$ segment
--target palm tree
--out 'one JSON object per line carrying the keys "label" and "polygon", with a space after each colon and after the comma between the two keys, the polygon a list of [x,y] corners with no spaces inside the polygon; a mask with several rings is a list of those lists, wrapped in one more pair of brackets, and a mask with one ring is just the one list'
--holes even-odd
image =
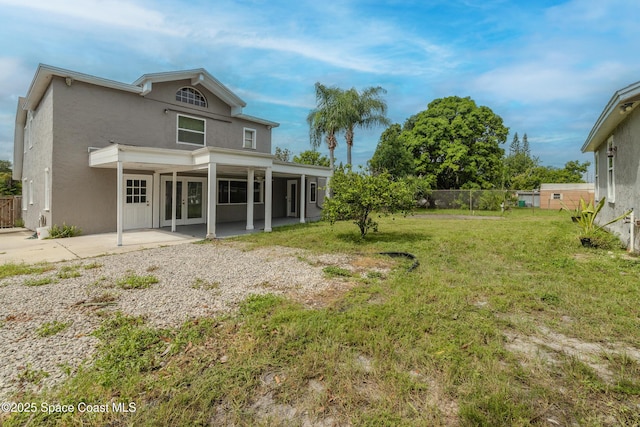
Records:
{"label": "palm tree", "polygon": [[386,103],[380,96],[387,91],[379,86],[377,87],[369,87],[360,92],[353,88],[341,94],[344,99],[342,103],[346,109],[346,113],[342,120],[347,148],[347,164],[351,165],[351,150],[353,146],[354,132],[354,127],[369,128],[378,125],[390,126],[390,122],[386,117],[387,108]]}
{"label": "palm tree", "polygon": [[343,104],[344,100],[344,91],[334,86],[328,87],[316,82],[315,86],[317,107],[311,111],[307,117],[307,121],[310,128],[310,141],[313,148],[316,149],[321,145],[323,135],[330,152],[330,166],[332,170],[334,166],[334,151],[337,145],[337,141],[336,134],[344,128],[344,117],[345,117]]}

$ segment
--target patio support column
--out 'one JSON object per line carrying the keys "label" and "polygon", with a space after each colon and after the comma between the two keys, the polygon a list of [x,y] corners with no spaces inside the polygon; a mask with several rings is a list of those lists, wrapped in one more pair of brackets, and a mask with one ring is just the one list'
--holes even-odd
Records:
{"label": "patio support column", "polygon": [[217,195],[217,164],[213,162],[209,162],[208,167],[208,176],[207,219],[207,230],[206,239],[214,239],[216,236],[216,207],[217,203],[216,199]]}
{"label": "patio support column", "polygon": [[117,246],[122,246],[123,222],[123,201],[124,193],[123,189],[124,185],[123,180],[123,166],[122,161],[117,161]]}
{"label": "patio support column", "polygon": [[174,232],[176,231],[176,220],[177,202],[176,197],[177,199],[177,173],[175,170],[172,174],[172,212],[171,227],[171,231]]}
{"label": "patio support column", "polygon": [[154,171],[153,177],[152,200],[152,228],[160,228],[160,220],[161,216],[160,211],[160,199],[161,183],[160,174]]}
{"label": "patio support column", "polygon": [[306,175],[302,173],[300,180],[300,195],[299,199],[300,207],[300,223],[305,223],[306,199]]}
{"label": "patio support column", "polygon": [[264,203],[265,207],[265,216],[264,223],[265,221],[264,230],[266,232],[272,232],[272,167],[267,167],[265,171],[265,199]]}
{"label": "patio support column", "polygon": [[326,179],[325,186],[325,196],[326,198],[330,198],[331,197],[330,186],[330,181],[331,177],[327,177]]}
{"label": "patio support column", "polygon": [[254,183],[255,173],[253,168],[248,168],[247,181],[247,197],[246,226],[246,230],[254,230]]}

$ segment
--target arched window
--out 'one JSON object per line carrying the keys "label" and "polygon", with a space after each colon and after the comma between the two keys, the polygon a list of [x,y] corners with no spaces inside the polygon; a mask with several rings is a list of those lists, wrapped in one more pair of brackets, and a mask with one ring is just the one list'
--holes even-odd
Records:
{"label": "arched window", "polygon": [[207,102],[204,96],[200,92],[193,88],[189,87],[184,87],[179,90],[176,94],[176,100],[182,102],[202,107],[207,107]]}

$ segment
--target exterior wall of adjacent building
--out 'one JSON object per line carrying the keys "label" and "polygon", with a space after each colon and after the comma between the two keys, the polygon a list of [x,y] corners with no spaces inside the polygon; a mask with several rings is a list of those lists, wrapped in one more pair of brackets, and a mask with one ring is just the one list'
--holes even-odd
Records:
{"label": "exterior wall of adjacent building", "polygon": [[[607,154],[607,146],[609,139],[602,141],[594,153],[594,162],[596,166],[595,199],[607,198],[599,217],[598,223],[605,223],[625,213],[630,209],[634,210],[636,218],[640,217],[640,109],[635,109],[627,118],[618,125],[612,134],[612,144],[616,149],[612,157],[613,165],[613,199],[608,196],[608,189],[611,180],[608,168],[609,158]],[[625,244],[630,244],[630,230],[631,224],[620,221],[608,226],[610,230],[618,235]],[[639,229],[636,225],[635,229],[634,248],[640,248]]]}
{"label": "exterior wall of adjacent building", "polygon": [[546,209],[559,210],[565,207],[569,209],[574,209],[578,207],[581,199],[588,203],[594,199],[594,183],[577,183],[575,184],[541,184],[540,193],[540,209]]}

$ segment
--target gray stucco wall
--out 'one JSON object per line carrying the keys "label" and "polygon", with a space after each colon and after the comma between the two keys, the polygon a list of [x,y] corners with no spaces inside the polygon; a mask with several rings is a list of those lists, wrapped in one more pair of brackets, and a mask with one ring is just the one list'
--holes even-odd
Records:
{"label": "gray stucco wall", "polygon": [[[89,168],[89,148],[107,147],[113,143],[171,149],[194,150],[201,147],[176,143],[178,112],[207,119],[206,138],[208,146],[215,146],[243,151],[243,127],[256,129],[257,148],[245,151],[271,153],[271,130],[265,125],[230,117],[230,108],[202,87],[197,87],[207,99],[209,107],[205,108],[174,101],[177,89],[189,85],[189,81],[154,84],[153,89],[146,97],[75,81],[69,87],[62,78],[54,77],[45,95],[33,115],[31,136],[34,143],[24,156],[23,177],[33,181],[33,203],[24,214],[25,225],[34,230],[38,225],[38,219],[44,214],[48,225],[64,223],[81,227],[85,235],[116,230],[116,169]],[[273,181],[273,218],[286,217],[286,204],[287,178],[276,177]],[[246,216],[246,205],[217,206],[218,222],[245,220]],[[320,217],[321,195],[316,203],[309,203],[309,183],[318,179],[308,176],[305,201],[307,219]],[[44,169],[50,167],[49,175],[51,186],[50,211],[44,211]],[[254,206],[254,219],[264,219],[264,204]],[[152,173],[124,169],[124,173]],[[318,192],[323,193],[320,182]]]}
{"label": "gray stucco wall", "polygon": [[[615,200],[612,204],[608,199],[599,217],[599,223],[605,223],[633,208],[637,219],[640,219],[640,170],[640,109],[635,109],[615,130],[613,134],[614,146],[618,147],[614,157],[615,187]],[[598,200],[607,196],[607,142],[605,139],[594,154],[597,158],[598,166],[598,178],[596,194]],[[608,226],[610,230],[618,235],[623,243],[629,244],[630,238],[630,225],[620,221]],[[636,226],[635,249],[640,248],[640,229]]]}
{"label": "gray stucco wall", "polygon": [[[320,219],[322,213],[322,209],[320,207],[324,198],[320,196],[324,193],[324,184],[319,178],[315,177],[308,177],[306,185],[305,217],[313,220]],[[313,182],[316,186],[316,201],[311,203],[311,185]]]}
{"label": "gray stucco wall", "polygon": [[[129,145],[176,149],[193,150],[201,147],[176,143],[178,111],[206,119],[207,145],[242,150],[243,127],[249,127],[257,130],[257,150],[246,150],[271,153],[271,132],[266,126],[229,117],[231,109],[202,87],[197,88],[207,97],[209,108],[197,107],[175,101],[175,92],[189,82],[176,82],[154,85],[153,91],[146,97],[74,81],[69,88],[61,78],[54,78],[49,91],[55,100],[51,129],[48,133],[50,140],[54,140],[52,155],[52,215],[48,224],[68,224],[80,226],[85,234],[112,231],[116,229],[116,171],[112,169],[89,168],[88,163],[88,147],[103,148],[114,142]],[[224,121],[212,119],[215,117],[227,117]],[[32,225],[32,211],[27,216]],[[43,157],[42,165],[49,162]],[[125,173],[134,173],[125,169]]]}
{"label": "gray stucco wall", "polygon": [[[32,114],[32,119],[29,125],[29,117],[26,124],[31,128],[25,135],[29,134],[31,141],[31,148],[26,138],[24,142],[26,150],[24,153],[22,174],[24,187],[23,194],[26,201],[27,211],[23,210],[23,217],[26,227],[34,231],[39,225],[40,217],[44,216],[47,226],[52,224],[51,210],[45,210],[45,169],[49,167],[50,180],[51,184],[55,172],[51,168],[53,133],[52,135],[53,111],[53,99],[52,88],[48,89],[37,108]],[[49,184],[50,192],[52,186]]]}

